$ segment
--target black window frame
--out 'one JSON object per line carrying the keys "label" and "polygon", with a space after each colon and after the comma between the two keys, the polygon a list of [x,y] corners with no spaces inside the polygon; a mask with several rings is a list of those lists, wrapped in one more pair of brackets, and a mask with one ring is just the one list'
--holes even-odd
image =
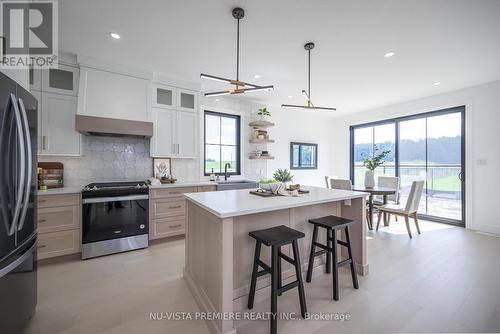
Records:
{"label": "black window frame", "polygon": [[[400,137],[400,123],[406,121],[443,115],[456,113],[460,113],[462,121],[461,137],[462,185],[462,209],[462,215],[461,220],[452,219],[424,214],[417,214],[420,218],[424,219],[462,227],[466,227],[466,185],[465,181],[466,169],[466,139],[465,124],[466,120],[465,116],[466,110],[466,105],[459,105],[459,106],[405,116],[390,118],[372,122],[353,125],[349,127],[350,136],[349,159],[349,171],[352,184],[354,184],[355,173],[354,150],[354,130],[359,129],[393,123],[395,124],[395,176],[400,177],[400,171],[399,147]],[[427,192],[427,183],[424,189]]]}
{"label": "black window frame", "polygon": [[[208,110],[204,110],[203,118],[204,126],[204,137],[203,148],[204,152],[203,159],[203,164],[204,176],[209,176],[212,172],[206,170],[206,116],[208,115],[215,116],[223,118],[229,118],[236,120],[236,162],[237,165],[236,172],[231,172],[227,174],[236,176],[241,175],[241,116],[233,114],[212,111]],[[222,166],[222,157],[220,156],[220,172],[214,174],[218,175],[222,175],[223,173],[224,166]],[[234,145],[227,145],[219,144],[220,147],[225,146],[229,146],[233,147]]]}
{"label": "black window frame", "polygon": [[[297,142],[291,142],[290,145],[290,169],[293,170],[317,170],[318,168],[318,144],[311,143]],[[299,167],[294,167],[293,164],[293,147],[294,145],[305,146],[311,146],[315,147],[315,153],[314,166],[310,167],[301,167],[300,165],[301,155],[301,151],[299,147],[299,151],[299,158],[298,156],[299,162]]]}

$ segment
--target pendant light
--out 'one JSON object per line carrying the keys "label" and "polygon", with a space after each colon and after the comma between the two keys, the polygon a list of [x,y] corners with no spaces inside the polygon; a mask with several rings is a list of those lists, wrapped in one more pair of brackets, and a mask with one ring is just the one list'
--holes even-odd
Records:
{"label": "pendant light", "polygon": [[236,7],[232,11],[232,15],[237,21],[237,44],[236,67],[236,79],[234,80],[206,74],[200,74],[200,78],[215,81],[226,83],[236,86],[234,88],[229,90],[206,93],[203,95],[210,97],[225,95],[229,95],[238,94],[261,91],[269,91],[274,89],[274,86],[262,86],[245,82],[239,80],[239,40],[240,30],[239,32],[240,21],[244,16],[244,9]]}
{"label": "pendant light", "polygon": [[296,108],[312,109],[321,110],[326,110],[335,111],[336,109],[337,108],[316,106],[312,103],[311,96],[311,50],[315,47],[314,43],[310,42],[304,45],[305,50],[307,50],[308,54],[308,91],[302,90],[302,93],[305,98],[307,102],[307,105],[298,105],[282,104],[281,107]]}

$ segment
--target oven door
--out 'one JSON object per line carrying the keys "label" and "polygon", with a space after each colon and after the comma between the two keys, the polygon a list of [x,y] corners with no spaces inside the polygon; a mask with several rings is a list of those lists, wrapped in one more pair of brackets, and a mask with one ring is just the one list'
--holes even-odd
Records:
{"label": "oven door", "polygon": [[92,198],[87,198],[83,199],[82,227],[82,244],[146,234],[148,234],[148,222],[149,218],[148,209],[149,204],[148,199],[148,195],[133,195],[129,196]]}

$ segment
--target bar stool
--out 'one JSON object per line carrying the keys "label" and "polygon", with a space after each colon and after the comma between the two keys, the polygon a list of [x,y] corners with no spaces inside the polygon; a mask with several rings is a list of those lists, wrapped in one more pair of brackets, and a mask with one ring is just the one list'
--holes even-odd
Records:
{"label": "bar stool", "polygon": [[[298,288],[301,314],[304,319],[307,311],[301,270],[300,257],[297,240],[306,236],[303,233],[283,225],[272,227],[272,228],[254,231],[250,232],[249,235],[256,240],[256,244],[248,305],[249,309],[253,309],[257,278],[266,274],[271,274],[271,322],[270,326],[272,334],[277,334],[277,297],[284,292],[296,287]],[[286,285],[282,286],[281,258],[294,266],[297,280]],[[271,247],[271,264],[270,266],[260,260],[261,244]],[[293,259],[282,253],[281,252],[281,247],[292,243],[293,255]],[[259,272],[259,266],[263,269]]]}
{"label": "bar stool", "polygon": [[[355,222],[341,217],[330,216],[308,220],[314,226],[306,280],[309,284],[311,282],[314,259],[317,256],[327,253],[326,272],[330,273],[331,266],[333,270],[333,300],[339,301],[338,268],[344,265],[350,264],[351,273],[353,285],[355,289],[359,288],[358,281],[353,259],[348,226]],[[337,244],[346,247],[348,251],[348,258],[337,263]],[[327,245],[317,242],[318,230],[319,227],[327,229]],[[346,241],[337,240],[336,230],[345,230]],[[316,252],[316,247],[323,249]]]}

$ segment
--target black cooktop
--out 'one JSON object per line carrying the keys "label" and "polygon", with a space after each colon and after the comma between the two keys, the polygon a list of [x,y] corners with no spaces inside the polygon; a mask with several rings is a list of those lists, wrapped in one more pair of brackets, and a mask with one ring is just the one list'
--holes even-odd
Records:
{"label": "black cooktop", "polygon": [[83,198],[95,197],[112,196],[119,196],[135,194],[147,194],[149,189],[147,183],[144,181],[135,181],[133,182],[115,182],[93,183],[87,185],[83,188],[82,193]]}

